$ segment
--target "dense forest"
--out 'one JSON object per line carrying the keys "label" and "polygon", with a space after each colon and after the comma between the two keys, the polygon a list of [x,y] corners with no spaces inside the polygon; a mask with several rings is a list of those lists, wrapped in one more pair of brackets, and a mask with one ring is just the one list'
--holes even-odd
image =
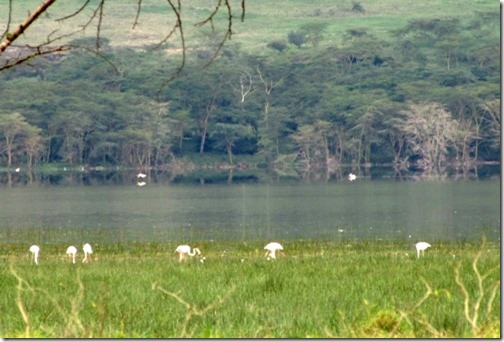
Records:
{"label": "dense forest", "polygon": [[[155,49],[151,46],[133,47],[112,45],[105,37],[100,40],[101,54],[94,54],[83,48],[45,56],[0,73],[0,165],[5,167],[54,165],[98,167],[168,168],[175,163],[207,162],[246,167],[253,165],[281,168],[290,163],[302,168],[337,168],[341,165],[363,165],[386,164],[432,170],[448,165],[469,166],[486,162],[500,162],[500,75],[499,12],[475,12],[471,20],[455,18],[413,19],[402,27],[377,35],[370,27],[348,28],[337,44],[325,41],[326,25],[320,21],[301,25],[284,37],[270,41],[256,54],[240,47],[239,41],[226,42],[217,59],[212,57],[219,40],[208,33],[207,42],[187,49],[186,57],[189,62],[175,79],[169,80],[180,65],[173,57],[181,52],[175,48]],[[95,44],[94,38],[81,38],[75,45]]]}

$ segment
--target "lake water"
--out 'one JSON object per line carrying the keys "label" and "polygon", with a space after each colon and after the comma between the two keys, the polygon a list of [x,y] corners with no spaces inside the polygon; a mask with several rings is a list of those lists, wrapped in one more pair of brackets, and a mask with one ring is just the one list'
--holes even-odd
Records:
{"label": "lake water", "polygon": [[500,179],[496,177],[476,180],[460,180],[424,181],[360,178],[355,181],[301,182],[295,181],[203,184],[184,184],[147,180],[145,186],[137,187],[135,175],[129,175],[130,182],[85,182],[86,184],[73,185],[63,182],[57,185],[45,182],[34,185],[20,184],[0,187],[0,240],[7,242],[26,242],[27,237],[39,243],[80,243],[84,240],[110,242],[152,241],[244,240],[268,240],[317,239],[348,240],[451,241],[470,241],[480,239],[484,234],[490,241],[500,240]]}

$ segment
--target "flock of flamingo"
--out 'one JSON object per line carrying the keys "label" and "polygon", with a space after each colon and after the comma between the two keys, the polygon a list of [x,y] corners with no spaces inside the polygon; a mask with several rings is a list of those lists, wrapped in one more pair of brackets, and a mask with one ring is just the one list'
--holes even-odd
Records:
{"label": "flock of flamingo", "polygon": [[[81,261],[84,263],[90,262],[92,261],[92,257],[93,251],[91,245],[87,243],[83,245],[84,259]],[[76,247],[72,245],[67,248],[66,252],[67,258],[70,261],[71,258],[73,264],[77,263],[76,262],[76,255],[78,251]],[[32,245],[29,249],[29,250],[32,254],[33,258],[33,262],[38,265],[38,260],[40,251],[40,247],[37,245]]]}
{"label": "flock of flamingo", "polygon": [[[198,256],[202,264],[206,259],[202,254],[199,248],[196,247],[191,249],[190,245],[180,245],[176,248],[175,252],[179,254],[179,262],[186,262],[189,257]],[[265,257],[269,260],[276,259],[276,255],[277,251],[283,255],[283,246],[276,242],[269,242],[264,248],[266,251]],[[83,247],[84,256],[83,263],[92,262],[91,256],[93,252],[91,245],[87,242]],[[417,253],[417,258],[424,255],[426,249],[432,246],[426,242],[419,242],[415,245]],[[77,252],[77,248],[72,245],[67,248],[66,254],[69,262],[71,258],[73,264],[77,263],[75,260]],[[38,260],[40,249],[39,245],[32,245],[29,249],[33,256],[34,263],[38,265]]]}

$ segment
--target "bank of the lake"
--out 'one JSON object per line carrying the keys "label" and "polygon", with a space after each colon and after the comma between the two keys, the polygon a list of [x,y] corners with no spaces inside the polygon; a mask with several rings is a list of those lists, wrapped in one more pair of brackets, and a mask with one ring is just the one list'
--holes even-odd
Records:
{"label": "bank of the lake", "polygon": [[207,258],[203,264],[193,257],[187,264],[179,264],[175,252],[176,242],[150,243],[115,243],[95,244],[94,263],[70,265],[65,259],[66,244],[48,244],[42,246],[38,267],[31,262],[27,244],[0,242],[0,288],[2,295],[0,301],[0,335],[4,337],[225,337],[412,337],[416,338],[439,337],[500,337],[500,251],[498,243],[481,241],[467,242],[435,243],[418,259],[413,244],[388,241],[340,242],[317,240],[294,240],[283,243],[286,255],[270,262],[264,258],[263,241],[194,241]]}

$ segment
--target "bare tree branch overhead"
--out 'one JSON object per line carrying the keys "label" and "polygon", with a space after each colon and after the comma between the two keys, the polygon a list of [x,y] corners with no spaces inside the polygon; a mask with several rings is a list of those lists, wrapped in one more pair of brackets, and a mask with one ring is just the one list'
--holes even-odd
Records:
{"label": "bare tree branch overhead", "polygon": [[39,6],[33,14],[29,15],[24,22],[11,32],[9,32],[10,25],[12,12],[12,0],[9,0],[9,10],[8,25],[2,37],[3,41],[0,45],[0,52],[2,52],[14,42],[33,22],[53,4],[57,0],[48,0]]}
{"label": "bare tree branch overhead", "polygon": [[[207,3],[209,14],[191,23],[189,19],[182,15],[184,6],[189,7],[180,0],[140,0],[126,4],[103,0],[94,1],[90,0],[70,2],[65,1],[47,0],[37,5],[37,0],[19,1],[9,0],[0,5],[0,71],[27,62],[35,57],[64,51],[83,46],[72,42],[77,38],[94,37],[94,46],[83,47],[98,54],[104,37],[109,41],[106,28],[120,26],[125,37],[113,37],[113,40],[127,40],[127,36],[137,34],[142,45],[157,48],[165,48],[174,44],[179,45],[180,57],[179,67],[168,81],[179,75],[185,65],[188,46],[187,27],[197,28],[209,24],[213,32],[216,30],[214,22],[224,23],[225,28],[217,33],[223,37],[206,66],[215,60],[227,40],[232,39],[233,7],[239,7],[236,16],[243,22],[245,15],[245,1],[221,0]],[[219,12],[226,12],[222,16]]]}

